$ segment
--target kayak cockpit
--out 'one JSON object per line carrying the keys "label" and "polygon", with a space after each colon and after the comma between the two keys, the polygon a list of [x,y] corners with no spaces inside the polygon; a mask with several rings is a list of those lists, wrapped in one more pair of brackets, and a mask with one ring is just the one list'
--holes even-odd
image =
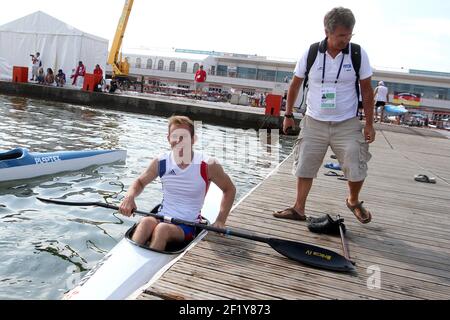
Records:
{"label": "kayak cockpit", "polygon": [[26,152],[26,149],[19,148],[8,151],[4,152],[0,152],[0,161],[12,160],[17,159],[23,158]]}
{"label": "kayak cockpit", "polygon": [[[146,245],[141,245],[132,240],[133,235],[139,223],[137,223],[127,231],[125,235],[125,239],[134,245],[141,248],[146,250],[160,253],[170,255],[177,255],[185,251],[193,241],[200,236],[207,232],[200,228],[196,228],[196,238],[190,241],[181,242],[175,243],[169,243],[164,251],[156,250],[152,249]],[[159,211],[161,205],[157,205],[151,212],[152,213],[157,214]],[[206,221],[208,225],[210,221]]]}

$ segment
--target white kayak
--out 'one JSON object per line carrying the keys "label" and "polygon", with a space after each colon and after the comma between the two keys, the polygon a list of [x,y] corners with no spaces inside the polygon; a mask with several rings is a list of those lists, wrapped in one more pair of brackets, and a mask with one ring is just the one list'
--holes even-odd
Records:
{"label": "white kayak", "polygon": [[127,150],[102,150],[80,151],[66,151],[43,153],[30,153],[26,148],[18,148],[8,151],[0,152],[0,182],[35,178],[41,176],[49,175],[63,172],[81,170],[91,166],[107,164],[126,160]]}
{"label": "white kayak", "polygon": [[[76,287],[64,295],[63,299],[74,300],[120,300],[134,298],[138,296],[149,286],[160,277],[177,261],[187,252],[193,248],[207,233],[205,230],[201,231],[194,241],[183,248],[178,249],[174,252],[164,252],[154,251],[146,247],[140,246],[133,242],[130,237],[136,226],[135,224],[126,234],[125,238],[118,244],[91,270],[87,274]],[[207,220],[211,223],[215,221],[219,212],[223,192],[213,183],[211,183],[201,214]]]}

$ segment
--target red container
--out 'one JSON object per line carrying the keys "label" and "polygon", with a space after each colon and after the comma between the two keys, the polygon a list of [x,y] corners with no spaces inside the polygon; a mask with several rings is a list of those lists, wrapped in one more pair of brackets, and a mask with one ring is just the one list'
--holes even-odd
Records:
{"label": "red container", "polygon": [[97,83],[96,82],[96,77],[94,74],[90,74],[86,73],[84,77],[83,90],[85,91],[89,91],[93,92]]}
{"label": "red container", "polygon": [[20,83],[28,83],[28,67],[24,67],[14,66],[13,69],[13,82]]}
{"label": "red container", "polygon": [[279,117],[280,115],[281,108],[282,102],[282,97],[281,95],[277,95],[269,94],[266,98],[266,110],[265,115]]}

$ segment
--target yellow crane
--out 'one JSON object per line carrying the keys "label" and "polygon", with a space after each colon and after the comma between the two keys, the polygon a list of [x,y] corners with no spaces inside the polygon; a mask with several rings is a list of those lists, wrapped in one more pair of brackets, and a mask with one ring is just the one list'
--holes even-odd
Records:
{"label": "yellow crane", "polygon": [[123,10],[116,32],[110,51],[108,62],[113,68],[113,78],[127,78],[129,73],[129,69],[130,67],[128,62],[126,59],[122,59],[121,47],[128,22],[131,11],[133,6],[134,0],[126,0]]}

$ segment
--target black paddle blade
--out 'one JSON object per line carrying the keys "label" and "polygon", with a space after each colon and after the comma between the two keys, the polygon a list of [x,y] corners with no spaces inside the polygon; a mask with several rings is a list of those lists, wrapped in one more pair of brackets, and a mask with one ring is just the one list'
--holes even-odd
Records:
{"label": "black paddle blade", "polygon": [[97,202],[74,202],[64,201],[60,200],[48,199],[37,197],[38,200],[45,203],[49,203],[53,204],[69,206],[96,206],[100,204]]}
{"label": "black paddle blade", "polygon": [[270,238],[267,243],[275,250],[281,254],[291,259],[307,265],[323,269],[341,272],[353,272],[355,269],[351,262],[344,257],[330,250],[312,245],[279,239]]}

